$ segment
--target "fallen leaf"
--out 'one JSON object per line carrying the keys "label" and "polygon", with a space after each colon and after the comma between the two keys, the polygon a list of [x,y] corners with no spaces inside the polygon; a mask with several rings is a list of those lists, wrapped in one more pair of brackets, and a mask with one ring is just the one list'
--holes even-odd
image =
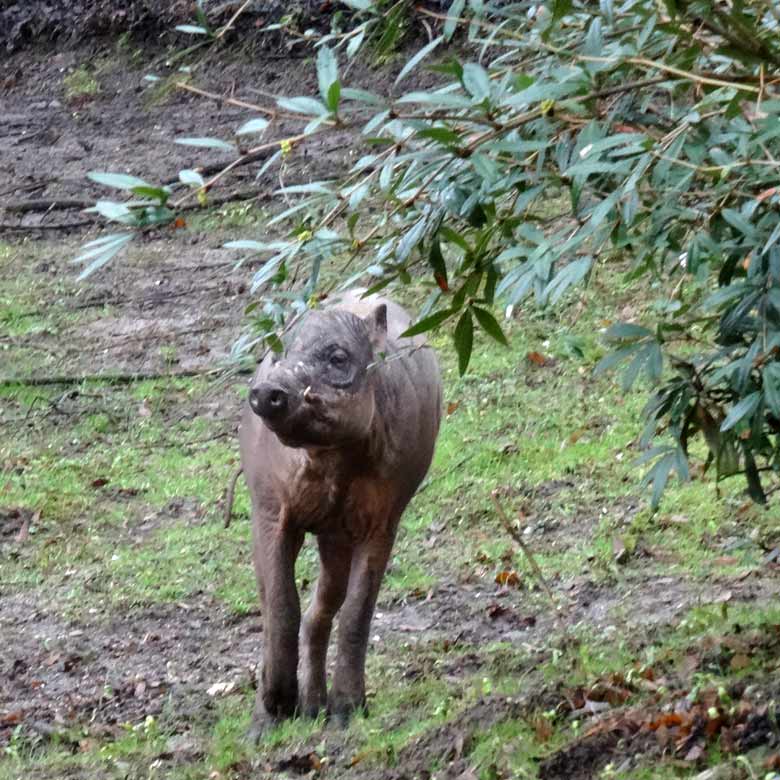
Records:
{"label": "fallen leaf", "polygon": [[549,741],[553,734],[554,730],[550,719],[540,716],[538,716],[532,719],[531,724],[533,728],[537,742],[543,743]]}
{"label": "fallen leaf", "polygon": [[739,559],[733,556],[721,556],[712,560],[713,564],[722,566],[733,565],[737,563]]}
{"label": "fallen leaf", "polygon": [[24,713],[22,709],[8,712],[4,714],[0,714],[0,725],[9,726],[21,723],[24,717]]}
{"label": "fallen leaf", "polygon": [[98,477],[92,481],[91,486],[97,488],[107,485],[109,481],[107,478],[102,477]]}
{"label": "fallen leaf", "polygon": [[187,226],[186,220],[183,216],[178,216],[175,220],[173,224],[174,229],[181,229]]}
{"label": "fallen leaf", "polygon": [[207,695],[213,697],[221,695],[227,695],[235,690],[236,686],[235,680],[230,682],[217,682],[207,689]]}
{"label": "fallen leaf", "polygon": [[495,578],[495,582],[500,585],[508,587],[515,587],[519,586],[521,581],[519,576],[515,570],[505,570],[498,573]]}
{"label": "fallen leaf", "polygon": [[780,753],[774,753],[766,758],[763,765],[765,769],[776,770],[780,770]]}
{"label": "fallen leaf", "polygon": [[534,364],[540,367],[545,367],[548,363],[547,358],[542,354],[536,351],[531,351],[527,353],[526,357],[529,362]]}
{"label": "fallen leaf", "polygon": [[449,416],[453,414],[460,406],[460,401],[455,402],[450,402],[447,406],[446,414]]}
{"label": "fallen leaf", "polygon": [[15,540],[18,543],[24,543],[29,537],[29,530],[31,525],[37,523],[40,519],[41,513],[39,509],[32,516],[26,515],[19,530],[16,535]]}

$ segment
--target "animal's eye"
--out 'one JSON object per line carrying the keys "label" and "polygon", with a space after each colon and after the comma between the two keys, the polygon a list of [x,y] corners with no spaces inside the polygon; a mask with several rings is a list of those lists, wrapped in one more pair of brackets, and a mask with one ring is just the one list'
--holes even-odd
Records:
{"label": "animal's eye", "polygon": [[332,367],[341,369],[347,365],[348,361],[348,357],[346,353],[340,350],[335,350],[329,357],[329,362]]}

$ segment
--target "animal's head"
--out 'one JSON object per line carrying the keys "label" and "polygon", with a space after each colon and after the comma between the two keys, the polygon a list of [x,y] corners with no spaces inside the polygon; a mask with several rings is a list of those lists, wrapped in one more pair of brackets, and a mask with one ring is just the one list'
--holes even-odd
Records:
{"label": "animal's head", "polygon": [[306,315],[294,333],[289,347],[281,356],[274,358],[269,373],[249,391],[249,403],[252,409],[285,445],[296,447],[335,447],[364,438],[369,431],[375,410],[374,389],[369,367],[378,353],[384,351],[387,332],[387,312],[385,304],[379,304],[364,318],[343,310],[312,311]]}

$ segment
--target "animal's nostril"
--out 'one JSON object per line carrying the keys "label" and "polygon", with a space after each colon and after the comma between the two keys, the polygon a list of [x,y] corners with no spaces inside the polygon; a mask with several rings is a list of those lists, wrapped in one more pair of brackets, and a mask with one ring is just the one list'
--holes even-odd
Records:
{"label": "animal's nostril", "polygon": [[249,404],[254,413],[266,419],[276,418],[281,416],[286,413],[288,405],[288,394],[283,388],[273,384],[267,383],[262,383],[257,387],[252,389],[249,396]]}

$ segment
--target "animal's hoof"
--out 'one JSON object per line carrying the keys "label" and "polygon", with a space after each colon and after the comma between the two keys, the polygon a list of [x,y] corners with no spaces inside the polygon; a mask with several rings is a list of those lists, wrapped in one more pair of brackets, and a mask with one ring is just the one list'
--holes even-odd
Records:
{"label": "animal's hoof", "polygon": [[340,728],[345,728],[349,723],[353,715],[357,712],[367,714],[365,702],[363,697],[356,699],[346,696],[332,695],[328,703],[327,712],[329,722],[333,723]]}
{"label": "animal's hoof", "polygon": [[300,716],[305,718],[316,719],[325,708],[324,704],[318,700],[312,701],[301,701],[297,711]]}
{"label": "animal's hoof", "polygon": [[265,713],[256,713],[253,716],[249,727],[245,735],[246,741],[251,745],[257,745],[266,734],[277,725],[277,719]]}
{"label": "animal's hoof", "polygon": [[299,696],[296,711],[297,714],[303,717],[316,719],[322,711],[326,710],[327,696],[326,686],[313,683],[309,678],[309,675],[304,674],[299,690]]}

